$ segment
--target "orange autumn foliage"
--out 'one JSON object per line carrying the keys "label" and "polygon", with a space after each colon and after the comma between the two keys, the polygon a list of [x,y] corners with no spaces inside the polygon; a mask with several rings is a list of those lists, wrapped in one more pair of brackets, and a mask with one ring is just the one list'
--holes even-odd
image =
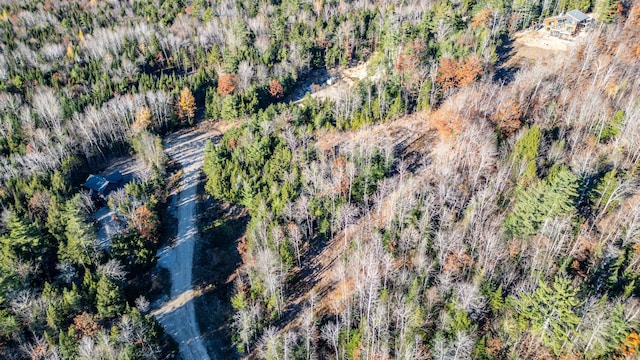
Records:
{"label": "orange autumn foliage", "polygon": [[83,312],[73,318],[74,327],[77,333],[78,338],[85,336],[91,337],[100,331],[100,326],[95,320],[93,315],[86,312]]}
{"label": "orange autumn foliage", "polygon": [[636,3],[630,8],[626,26],[627,28],[640,26],[640,4]]}
{"label": "orange autumn foliage", "polygon": [[416,91],[418,88],[424,77],[420,70],[420,57],[427,47],[423,39],[417,39],[408,45],[398,56],[394,65],[394,72],[399,75],[401,84],[406,87],[411,91]]}
{"label": "orange autumn foliage", "polygon": [[471,23],[471,28],[476,29],[476,28],[487,27],[489,24],[493,16],[493,12],[490,8],[485,8],[477,13],[473,18],[472,22]]}
{"label": "orange autumn foliage", "polygon": [[476,56],[471,56],[465,59],[457,60],[450,58],[442,58],[440,64],[436,80],[440,85],[445,93],[458,88],[466,86],[474,82],[482,73],[482,65],[480,59]]}
{"label": "orange autumn foliage", "polygon": [[498,356],[502,350],[503,350],[504,346],[503,342],[498,338],[491,338],[487,340],[486,344],[486,348],[487,354],[492,356],[493,357],[498,357]]}
{"label": "orange autumn foliage", "polygon": [[433,112],[430,119],[431,125],[440,135],[444,137],[448,137],[455,133],[459,133],[462,128],[462,119],[456,111],[445,106]]}
{"label": "orange autumn foliage", "polygon": [[343,156],[339,156],[333,161],[332,175],[338,180],[336,183],[335,191],[339,194],[344,197],[348,193],[349,185],[349,179],[346,173],[346,167],[347,163],[345,158]]}
{"label": "orange autumn foliage", "polygon": [[635,357],[638,352],[638,349],[640,349],[640,336],[637,332],[632,332],[627,335],[623,343],[620,347],[620,351],[624,359],[625,358],[631,358]]}
{"label": "orange autumn foliage", "polygon": [[474,262],[469,255],[465,253],[461,253],[453,252],[448,255],[443,266],[443,271],[450,273],[455,275],[460,274],[465,267],[472,266]]}
{"label": "orange autumn foliage", "polygon": [[523,112],[519,104],[513,100],[509,100],[501,103],[489,119],[496,127],[505,138],[510,136],[521,127],[521,120]]}
{"label": "orange autumn foliage", "polygon": [[282,84],[276,79],[272,79],[269,84],[269,94],[273,97],[277,99],[283,98],[284,94],[284,89]]}
{"label": "orange autumn foliage", "polygon": [[482,71],[482,66],[481,62],[479,58],[475,56],[471,56],[463,61],[462,62],[458,75],[459,82],[459,86],[463,87],[468,85],[472,83],[481,75]]}
{"label": "orange autumn foliage", "polygon": [[218,88],[217,90],[219,95],[224,96],[232,93],[235,89],[235,82],[236,74],[221,74],[218,80]]}
{"label": "orange autumn foliage", "polygon": [[141,205],[136,211],[132,222],[132,226],[137,230],[141,237],[145,239],[154,243],[158,241],[158,232],[160,223],[156,215],[151,212],[145,205]]}
{"label": "orange autumn foliage", "polygon": [[458,62],[456,60],[449,58],[442,58],[439,65],[438,74],[436,81],[442,86],[443,90],[448,90],[446,89],[457,87],[458,84],[457,79],[457,70],[459,66]]}

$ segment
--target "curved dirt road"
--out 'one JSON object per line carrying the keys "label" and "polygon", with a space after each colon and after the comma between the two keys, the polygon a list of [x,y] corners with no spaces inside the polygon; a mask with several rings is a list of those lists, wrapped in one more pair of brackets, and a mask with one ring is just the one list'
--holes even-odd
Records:
{"label": "curved dirt road", "polygon": [[203,341],[196,318],[193,299],[198,293],[192,289],[192,273],[194,246],[197,234],[196,215],[196,198],[200,172],[203,162],[205,141],[220,133],[199,129],[192,129],[174,133],[165,139],[165,151],[170,158],[175,159],[183,168],[183,177],[179,188],[179,192],[172,203],[173,212],[178,222],[178,229],[175,241],[172,245],[162,248],[158,253],[158,265],[169,270],[171,279],[171,286],[170,299],[152,313],[170,336],[178,343],[181,357],[186,360],[194,359],[201,360],[206,360],[210,359]]}

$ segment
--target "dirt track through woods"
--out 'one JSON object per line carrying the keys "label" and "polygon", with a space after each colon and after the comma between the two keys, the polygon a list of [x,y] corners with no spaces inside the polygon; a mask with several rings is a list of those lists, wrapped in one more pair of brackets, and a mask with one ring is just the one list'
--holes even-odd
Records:
{"label": "dirt track through woods", "polygon": [[201,360],[210,359],[201,335],[196,317],[194,306],[194,298],[200,294],[192,288],[192,274],[194,247],[198,232],[196,221],[196,197],[204,155],[204,146],[206,141],[220,134],[221,132],[200,128],[185,130],[172,134],[165,139],[165,151],[168,156],[178,162],[184,171],[180,186],[172,204],[173,212],[177,219],[178,227],[175,241],[158,252],[158,265],[170,271],[171,287],[170,298],[152,313],[170,336],[178,343],[181,357],[186,360],[194,359]]}

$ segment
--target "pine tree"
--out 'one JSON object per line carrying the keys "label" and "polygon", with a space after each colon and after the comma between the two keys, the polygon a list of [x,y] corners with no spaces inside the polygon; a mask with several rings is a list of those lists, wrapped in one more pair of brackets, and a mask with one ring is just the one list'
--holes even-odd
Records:
{"label": "pine tree", "polygon": [[557,277],[551,287],[540,281],[538,288],[531,294],[523,295],[517,303],[518,316],[529,324],[531,332],[535,335],[539,336],[542,344],[548,347],[557,355],[564,354],[565,346],[569,343],[572,333],[580,322],[580,318],[575,314],[580,302],[577,297],[578,289],[574,288],[566,278]]}
{"label": "pine tree", "polygon": [[430,110],[431,106],[431,98],[432,84],[430,80],[425,80],[420,88],[418,97],[417,102],[417,109],[422,111],[426,111]]}
{"label": "pine tree", "polygon": [[558,215],[566,215],[572,213],[575,209],[574,204],[574,200],[578,195],[577,191],[578,185],[578,180],[567,168],[563,167],[553,176],[547,179],[547,184],[543,200],[541,206],[544,218],[546,219],[554,217]]}
{"label": "pine tree", "polygon": [[101,318],[109,318],[114,317],[122,313],[125,308],[125,302],[122,290],[113,280],[109,279],[106,275],[102,275],[97,285],[96,302],[96,306],[98,314]]}
{"label": "pine tree", "polygon": [[542,183],[527,189],[520,188],[516,193],[517,200],[513,211],[505,218],[505,225],[508,233],[513,236],[526,237],[535,234],[543,217],[543,213],[539,206],[544,200],[544,187]]}
{"label": "pine tree", "polygon": [[517,168],[522,162],[526,163],[526,167],[519,180],[521,184],[528,182],[536,178],[536,160],[538,156],[540,142],[542,138],[542,133],[539,126],[535,125],[528,130],[523,136],[518,139],[514,146],[513,157]]}
{"label": "pine tree", "polygon": [[2,238],[2,243],[9,248],[9,251],[12,256],[25,260],[36,261],[40,261],[44,252],[45,252],[46,242],[43,235],[34,224],[28,224],[13,213],[9,218],[7,226],[9,230],[9,236]]}
{"label": "pine tree", "polygon": [[67,332],[61,331],[59,335],[59,347],[61,355],[63,359],[76,359],[78,356],[78,342],[76,339],[77,337],[75,332],[74,327],[69,327]]}
{"label": "pine tree", "polygon": [[620,1],[612,0],[599,0],[596,5],[595,11],[598,15],[598,20],[605,23],[610,23],[614,20],[620,5]]}
{"label": "pine tree", "polygon": [[516,201],[513,211],[505,218],[505,226],[508,234],[520,237],[527,237],[535,234],[540,227],[544,222],[557,216],[562,216],[571,214],[575,209],[574,200],[577,196],[578,180],[568,169],[563,167],[558,170],[555,174],[549,175],[545,181],[538,182],[537,184],[526,188],[520,187],[516,193]]}
{"label": "pine tree", "polygon": [[66,242],[60,245],[59,254],[60,260],[69,262],[73,264],[85,266],[91,263],[96,251],[95,236],[94,231],[83,215],[77,204],[78,196],[67,203],[65,236]]}
{"label": "pine tree", "polygon": [[8,340],[14,338],[16,333],[20,330],[20,325],[18,321],[15,316],[5,309],[0,309],[0,339]]}

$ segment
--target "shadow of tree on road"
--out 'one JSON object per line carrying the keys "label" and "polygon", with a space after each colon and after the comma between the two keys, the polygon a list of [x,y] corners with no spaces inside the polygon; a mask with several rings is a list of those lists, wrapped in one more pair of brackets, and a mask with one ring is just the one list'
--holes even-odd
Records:
{"label": "shadow of tree on road", "polygon": [[196,316],[209,353],[212,359],[234,359],[240,357],[233,346],[231,338],[232,332],[230,319],[233,314],[230,299],[233,293],[233,285],[238,269],[242,264],[241,256],[238,250],[238,244],[244,236],[249,218],[247,212],[239,207],[223,204],[207,196],[205,200],[201,202],[198,221],[201,229],[201,234],[194,253],[194,267],[193,282],[194,288],[198,288],[203,290],[202,296],[195,299]]}

